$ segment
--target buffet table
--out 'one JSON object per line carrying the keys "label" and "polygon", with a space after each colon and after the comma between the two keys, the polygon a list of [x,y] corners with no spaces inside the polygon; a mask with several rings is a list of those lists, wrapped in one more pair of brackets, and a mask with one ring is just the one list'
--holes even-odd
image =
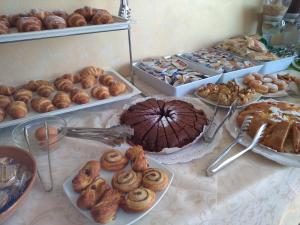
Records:
{"label": "buffet table", "polygon": [[[156,207],[136,224],[196,224],[213,225],[226,224],[235,225],[246,224],[257,225],[298,224],[300,220],[300,169],[284,167],[251,152],[247,154],[228,167],[212,177],[206,177],[205,170],[209,164],[223,148],[233,140],[224,128],[221,141],[214,151],[197,160],[183,164],[168,165],[170,169],[174,171],[175,176],[172,184],[166,195]],[[110,147],[98,142],[76,139],[65,138],[57,150],[52,153],[52,162],[55,186],[51,193],[45,193],[38,180],[23,206],[4,225],[59,225],[72,224],[76,225],[87,224],[94,224],[80,214],[71,204],[63,192],[62,185],[66,178],[81,165],[90,159],[98,159],[103,151]],[[70,126],[89,126],[94,127],[104,125],[108,118],[125,104],[138,97],[127,100],[83,111],[66,114],[64,116]],[[1,130],[0,145],[12,145],[11,133],[12,128]],[[47,156],[38,158],[39,169],[47,171]],[[146,95],[158,94],[138,81],[138,86]],[[299,101],[299,99],[290,99],[290,101]]]}

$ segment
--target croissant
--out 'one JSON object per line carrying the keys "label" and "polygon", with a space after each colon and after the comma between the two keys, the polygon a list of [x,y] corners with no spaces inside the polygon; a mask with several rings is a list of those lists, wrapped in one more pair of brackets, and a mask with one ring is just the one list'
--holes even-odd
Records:
{"label": "croissant", "polygon": [[9,29],[8,28],[4,22],[0,21],[0,35],[4,34],[8,34],[9,33]]}
{"label": "croissant", "polygon": [[25,84],[23,88],[33,91],[37,91],[38,87],[42,85],[46,85],[51,86],[51,83],[45,80],[33,80],[29,81],[26,85]]}
{"label": "croissant", "polygon": [[97,82],[95,77],[91,75],[89,76],[83,77],[81,78],[81,82],[82,88],[86,89],[89,88],[90,88],[96,84],[96,82]]}
{"label": "croissant", "polygon": [[5,119],[6,115],[6,113],[4,109],[2,108],[0,108],[0,122],[1,122]]}
{"label": "croissant", "polygon": [[69,80],[73,83],[77,83],[81,81],[81,79],[80,75],[66,74],[65,74],[60,77],[58,78],[67,79]]}
{"label": "croissant", "polygon": [[51,15],[47,16],[44,20],[44,22],[46,29],[61,29],[66,28],[67,25],[65,19],[64,19],[61,17],[54,15]]}
{"label": "croissant", "polygon": [[106,24],[113,23],[114,21],[113,17],[112,16],[108,11],[101,9],[99,10],[98,10],[96,14],[93,17],[91,22],[93,22],[91,23],[95,25]]}
{"label": "croissant", "polygon": [[66,21],[68,17],[68,13],[66,11],[62,10],[58,9],[60,10],[56,10],[52,12],[52,14],[58,16],[62,18]]}
{"label": "croissant", "polygon": [[80,72],[80,75],[82,78],[88,76],[92,75],[93,76],[98,77],[102,75],[103,75],[104,71],[103,69],[97,67],[91,66],[89,66],[85,68]]}
{"label": "croissant", "polygon": [[25,89],[21,89],[17,90],[17,91],[14,96],[14,99],[17,101],[22,101],[27,104],[31,99],[32,97],[32,91]]}
{"label": "croissant", "polygon": [[68,94],[67,94],[63,92],[58,92],[54,97],[52,101],[53,105],[60,109],[62,108],[66,108],[70,106],[71,102],[71,100]]}
{"label": "croissant", "polygon": [[62,91],[69,92],[73,89],[73,85],[74,86],[72,81],[68,79],[61,78],[57,78],[54,83],[54,84],[57,89],[58,90]]}
{"label": "croissant", "polygon": [[17,119],[19,118],[23,118],[27,115],[28,111],[27,107],[25,103],[21,101],[13,101],[15,102],[11,102],[8,107],[7,113],[13,118]]}
{"label": "croissant", "polygon": [[16,91],[16,88],[10,86],[0,85],[0,95],[4,95],[9,96],[13,95]]}
{"label": "croissant", "polygon": [[40,31],[42,28],[42,23],[38,18],[34,17],[22,17],[18,20],[17,27],[19,32],[23,32]]}
{"label": "croissant", "polygon": [[5,109],[8,107],[8,106],[12,101],[10,97],[4,95],[0,95],[0,108]]}
{"label": "croissant", "polygon": [[32,17],[36,17],[38,19],[42,21],[49,15],[51,15],[51,13],[43,10],[41,9],[31,9],[29,13]]}
{"label": "croissant", "polygon": [[81,14],[77,13],[73,13],[68,17],[67,22],[67,23],[69,27],[73,27],[86,26],[87,25],[87,21],[86,20]]}
{"label": "croissant", "polygon": [[21,17],[26,17],[31,16],[27,13],[19,13],[21,14],[16,14],[11,16],[10,15],[8,19],[11,27],[17,27],[18,22]]}
{"label": "croissant", "polygon": [[90,21],[95,14],[96,14],[97,10],[97,9],[87,6],[84,7],[76,10],[74,12],[79,14],[83,16],[87,21]]}
{"label": "croissant", "polygon": [[71,99],[74,103],[79,104],[84,104],[89,102],[90,101],[90,97],[89,96],[86,92],[81,89],[73,89],[71,93]]}
{"label": "croissant", "polygon": [[103,75],[99,77],[99,82],[104,85],[107,86],[109,86],[116,82],[113,76],[109,75]]}
{"label": "croissant", "polygon": [[117,96],[125,92],[126,90],[126,85],[124,83],[120,82],[116,82],[109,86],[110,94],[113,96]]}
{"label": "croissant", "polygon": [[91,91],[91,94],[94,98],[99,99],[99,100],[108,98],[110,96],[109,89],[107,87],[103,86],[95,86],[97,87],[93,87]]}
{"label": "croissant", "polygon": [[37,91],[38,95],[42,96],[43,97],[48,97],[50,96],[53,91],[54,93],[54,89],[53,85],[42,85],[38,87]]}
{"label": "croissant", "polygon": [[9,29],[10,25],[9,20],[7,16],[5,15],[0,15],[0,23],[4,23],[6,27],[8,27]]}
{"label": "croissant", "polygon": [[37,112],[42,113],[49,112],[54,110],[54,106],[49,99],[42,97],[36,97],[31,100],[31,105],[34,111],[35,110]]}
{"label": "croissant", "polygon": [[105,192],[100,202],[94,206],[91,210],[91,214],[95,221],[99,223],[107,223],[111,222],[114,218],[117,212],[121,199],[121,195],[118,191],[113,189],[109,189],[109,190]]}

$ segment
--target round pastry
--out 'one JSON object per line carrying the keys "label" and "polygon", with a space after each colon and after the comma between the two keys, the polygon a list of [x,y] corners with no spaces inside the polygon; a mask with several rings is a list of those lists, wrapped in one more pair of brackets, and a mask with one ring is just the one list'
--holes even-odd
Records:
{"label": "round pastry", "polygon": [[247,85],[251,82],[249,81],[255,80],[255,78],[252,74],[248,74],[250,75],[245,76],[243,80],[243,83]]}
{"label": "round pastry", "polygon": [[8,107],[8,106],[12,101],[10,97],[4,95],[0,95],[0,108],[5,109]]}
{"label": "round pastry", "polygon": [[74,87],[73,82],[69,79],[65,79],[60,77],[55,80],[54,84],[57,90],[68,92],[70,92],[73,88]]}
{"label": "round pastry", "polygon": [[66,21],[68,17],[68,13],[66,11],[58,9],[59,10],[55,10],[51,13],[54,15],[58,16],[62,18]]}
{"label": "round pastry", "polygon": [[107,75],[103,75],[99,77],[99,82],[104,85],[107,86],[109,86],[116,82],[113,76],[109,75],[105,74]]}
{"label": "round pastry", "polygon": [[93,87],[96,83],[97,82],[95,76],[89,75],[90,76],[83,77],[81,78],[81,82],[82,88],[86,89],[89,88]]}
{"label": "round pastry", "polygon": [[68,26],[71,27],[75,27],[86,26],[87,24],[87,22],[85,18],[80,14],[76,13],[73,13],[68,17],[67,22]]}
{"label": "round pastry", "polygon": [[126,192],[125,193],[133,190],[137,188],[141,185],[142,179],[142,173],[136,172],[132,171],[134,170],[130,170],[128,171],[120,171],[115,174],[112,179],[112,186],[116,189],[122,192]]}
{"label": "round pastry", "polygon": [[169,179],[166,173],[163,171],[159,169],[155,168],[148,168],[143,172],[143,176],[142,185],[147,188],[155,192],[163,191],[167,186],[169,181]]}
{"label": "round pastry", "polygon": [[154,203],[156,199],[156,195],[155,192],[143,187],[141,187],[129,192],[125,197],[121,203],[122,208],[126,211],[133,212],[140,212],[145,211],[153,206]]}
{"label": "round pastry", "polygon": [[89,96],[84,90],[80,89],[73,89],[71,93],[71,98],[72,102],[76,103],[77,104],[84,104],[89,102],[90,101],[90,97]]}
{"label": "round pastry", "polygon": [[62,29],[67,27],[66,20],[61,17],[54,15],[51,15],[47,16],[44,20],[44,22],[46,29]]}
{"label": "round pastry", "polygon": [[89,67],[85,67],[80,73],[80,76],[83,78],[87,76],[93,75],[92,76],[98,77],[102,75],[103,75],[104,71],[103,69],[97,67],[91,66],[87,66]]}
{"label": "round pastry", "polygon": [[270,91],[269,90],[268,86],[264,85],[259,85],[254,88],[256,92],[257,92],[261,94],[266,94]]}
{"label": "round pastry", "polygon": [[125,92],[127,88],[125,84],[121,82],[116,82],[112,84],[109,87],[110,94],[113,96],[117,96]]}
{"label": "round pastry", "polygon": [[6,117],[6,113],[4,109],[2,108],[0,108],[0,122],[4,121],[5,117]]}
{"label": "round pastry", "polygon": [[103,86],[96,86],[92,88],[91,93],[91,94],[94,98],[99,99],[99,100],[108,98],[110,96],[109,89],[107,87]]}
{"label": "round pastry", "polygon": [[120,119],[121,124],[130,125],[134,130],[134,136],[128,141],[135,145],[141,145],[146,151],[158,152],[165,148],[182,147],[194,141],[203,131],[204,126],[207,124],[207,120],[206,116],[202,110],[195,109],[192,104],[179,100],[173,100],[169,101],[165,100],[157,100],[153,98],[150,98],[145,101],[137,103],[128,108],[121,116]]}
{"label": "round pastry", "polygon": [[50,100],[46,98],[42,97],[36,97],[32,99],[31,102],[32,109],[36,111],[36,112],[43,113],[53,111],[55,109],[54,106]]}
{"label": "round pastry", "polygon": [[4,95],[9,96],[13,95],[16,91],[16,88],[10,86],[0,85],[0,95]]}
{"label": "round pastry", "polygon": [[18,21],[17,27],[19,32],[25,32],[40,31],[42,28],[42,24],[41,20],[35,17],[21,17]]}
{"label": "round pastry", "polygon": [[15,102],[11,102],[8,107],[7,112],[12,118],[16,119],[23,118],[27,115],[28,111],[27,107],[25,103],[21,101],[13,101]]}
{"label": "round pastry", "polygon": [[128,164],[128,160],[120,151],[114,150],[109,150],[103,154],[100,160],[102,168],[111,171],[118,171],[124,168]]}
{"label": "round pastry", "polygon": [[275,83],[277,85],[279,90],[285,90],[287,87],[288,86],[286,82],[282,80],[276,80],[278,81],[274,81],[274,85]]}
{"label": "round pastry", "polygon": [[8,34],[9,33],[9,29],[6,25],[5,22],[1,21],[0,22],[0,35],[4,34]]}
{"label": "round pastry", "polygon": [[91,22],[93,22],[91,23],[95,25],[106,24],[113,23],[114,21],[113,17],[112,16],[108,11],[101,9],[99,10],[98,10],[96,14],[93,17]]}
{"label": "round pastry", "polygon": [[87,21],[90,21],[95,14],[96,14],[97,10],[97,9],[87,6],[84,7],[76,10],[74,12],[79,14],[83,16]]}
{"label": "round pastry", "polygon": [[[45,141],[47,139],[46,128],[44,127],[38,127],[40,128],[36,129],[35,134],[36,139],[40,141]],[[48,135],[49,139],[51,137],[57,137],[58,133],[58,129],[56,127],[48,126]]]}
{"label": "round pastry", "polygon": [[49,97],[54,90],[55,90],[52,84],[50,85],[40,85],[37,89],[37,94],[41,96],[42,97]]}
{"label": "round pastry", "polygon": [[71,100],[68,94],[63,92],[58,92],[53,98],[52,102],[54,106],[55,106],[60,109],[64,108],[68,108],[70,106],[71,102]]}
{"label": "round pastry", "polygon": [[32,91],[25,89],[21,89],[17,90],[14,96],[14,99],[17,101],[22,101],[26,103],[26,104],[31,100],[32,96]]}
{"label": "round pastry", "polygon": [[264,84],[261,82],[263,81],[257,80],[253,80],[248,83],[248,84],[251,88],[255,88],[254,89],[260,85]]}
{"label": "round pastry", "polygon": [[34,92],[35,91],[37,91],[38,87],[43,86],[41,85],[46,85],[50,86],[52,85],[49,81],[43,80],[33,80],[29,81],[26,85],[25,84],[23,88],[27,89]]}
{"label": "round pastry", "polygon": [[278,92],[278,86],[276,84],[270,83],[265,83],[264,85],[268,87],[269,94],[270,93],[274,93]]}

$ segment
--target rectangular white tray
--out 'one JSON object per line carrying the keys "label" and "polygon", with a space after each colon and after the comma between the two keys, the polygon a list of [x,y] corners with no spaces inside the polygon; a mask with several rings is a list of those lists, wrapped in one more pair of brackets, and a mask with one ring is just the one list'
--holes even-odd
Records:
{"label": "rectangular white tray", "polygon": [[[84,109],[96,106],[98,106],[123,100],[128,99],[132,97],[141,93],[141,91],[139,90],[122,76],[119,73],[112,69],[105,69],[106,74],[110,74],[114,76],[117,80],[124,82],[127,86],[127,91],[124,93],[118,96],[113,97],[113,96],[110,97],[106,99],[100,100],[95,99],[91,97],[91,98],[90,102],[85,104],[79,105],[73,103],[70,107],[63,109],[57,109],[53,111],[44,113],[38,113],[33,111],[29,105],[29,112],[27,116],[28,117],[13,120],[12,118],[7,115],[6,119],[4,121],[0,122],[0,129],[3,128],[13,126],[28,120],[33,119],[39,118],[47,116],[53,116]],[[88,93],[91,90],[87,90]]]}
{"label": "rectangular white tray", "polygon": [[290,57],[284,58],[272,61],[266,62],[265,61],[263,68],[259,71],[264,74],[274,73],[279,71],[286,70],[293,61],[294,60],[296,56],[292,56]]}
{"label": "rectangular white tray", "polygon": [[20,41],[32,40],[49,38],[60,37],[75,35],[94,33],[120,30],[124,30],[129,29],[130,25],[129,21],[120,17],[114,16],[113,16],[115,23],[99,25],[90,25],[79,27],[71,27],[62,29],[46,30],[31,32],[16,32],[16,29],[10,29],[11,33],[10,34],[0,35],[0,43],[6,43]]}

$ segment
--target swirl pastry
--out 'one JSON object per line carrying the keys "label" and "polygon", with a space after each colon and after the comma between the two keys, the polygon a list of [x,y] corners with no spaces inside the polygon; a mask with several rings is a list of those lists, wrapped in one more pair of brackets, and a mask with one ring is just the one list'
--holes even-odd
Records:
{"label": "swirl pastry", "polygon": [[68,26],[71,27],[76,27],[85,26],[87,25],[87,21],[86,20],[81,14],[77,13],[73,13],[68,17],[67,22]]}
{"label": "swirl pastry", "polygon": [[77,201],[77,206],[80,208],[85,209],[89,209],[93,207],[101,198],[106,191],[111,188],[109,186],[104,179],[100,178],[96,178],[86,189],[82,191]]}
{"label": "swirl pastry", "polygon": [[67,25],[65,19],[61,17],[54,15],[50,15],[48,16],[44,19],[45,28],[46,27],[48,29],[62,29],[67,27]]}
{"label": "swirl pastry", "polygon": [[0,23],[6,24],[4,25],[9,28],[10,26],[9,20],[7,16],[5,15],[0,15]]}
{"label": "swirl pastry", "polygon": [[30,90],[34,92],[35,91],[37,91],[38,87],[44,85],[52,86],[51,85],[51,83],[45,80],[33,80],[29,81],[26,85],[25,84],[23,88]]}
{"label": "swirl pastry", "polygon": [[80,192],[90,185],[97,176],[99,176],[100,168],[100,162],[95,160],[92,160],[87,162],[74,178],[72,181],[72,185],[75,192]]}
{"label": "swirl pastry", "polygon": [[128,192],[137,188],[141,185],[142,178],[142,174],[138,172],[132,171],[134,170],[130,170],[128,171],[120,171],[115,174],[112,179],[112,186],[116,189],[122,192]]}
{"label": "swirl pastry", "polygon": [[54,106],[50,100],[46,98],[42,97],[36,97],[32,99],[31,102],[32,109],[37,112],[42,113],[49,112],[54,110]]}
{"label": "swirl pastry", "polygon": [[89,76],[91,75],[97,77],[101,76],[102,74],[103,76],[104,70],[102,69],[97,67],[91,66],[89,66],[85,68],[80,72],[80,76],[83,77]]}
{"label": "swirl pastry", "polygon": [[54,106],[56,106],[58,109],[67,108],[70,106],[71,102],[71,100],[68,94],[63,92],[58,92],[53,98],[52,102]]}
{"label": "swirl pastry", "polygon": [[58,9],[60,10],[56,10],[52,12],[52,14],[58,16],[62,18],[66,21],[68,17],[68,13],[66,11],[62,10]]}
{"label": "swirl pastry", "polygon": [[124,83],[120,82],[116,82],[112,84],[111,84],[109,88],[110,92],[111,95],[113,96],[117,96],[125,92],[126,90],[126,85]]}
{"label": "swirl pastry", "polygon": [[22,101],[27,104],[30,101],[32,97],[32,91],[25,89],[20,89],[18,90],[17,90],[14,96],[14,99],[17,101]]}
{"label": "swirl pastry", "polygon": [[95,86],[97,87],[93,87],[91,91],[91,94],[94,98],[99,99],[99,100],[108,98],[110,96],[109,89],[107,87],[103,86]]}
{"label": "swirl pastry", "polygon": [[148,167],[148,161],[146,160],[144,152],[140,152],[135,158],[132,162],[132,169],[137,172],[141,172],[147,169]]}
{"label": "swirl pastry", "polygon": [[122,169],[128,164],[128,160],[120,151],[116,150],[109,150],[103,154],[100,160],[102,168],[111,171],[117,171]]}
{"label": "swirl pastry", "polygon": [[57,90],[68,92],[70,92],[73,88],[74,87],[73,83],[70,79],[58,78],[57,78],[54,83],[55,86]]}
{"label": "swirl pastry", "polygon": [[37,88],[37,91],[38,95],[42,96],[43,97],[48,97],[50,96],[53,91],[54,93],[54,88],[52,84],[50,85],[42,85]]}
{"label": "swirl pastry", "polygon": [[81,82],[82,88],[86,89],[89,88],[93,87],[96,83],[97,82],[95,77],[91,75],[84,77],[81,78]]}
{"label": "swirl pastry", "polygon": [[43,21],[47,16],[51,15],[51,13],[41,9],[31,9],[29,14],[33,17],[35,17],[40,20]]}
{"label": "swirl pastry", "polygon": [[107,75],[103,75],[99,77],[99,82],[104,85],[106,86],[110,86],[114,83],[116,82],[113,76],[106,74]]}
{"label": "swirl pastry", "polygon": [[9,29],[3,21],[0,21],[0,35],[4,34],[8,34],[9,33]]}
{"label": "swirl pastry", "polygon": [[4,95],[9,96],[13,95],[16,91],[16,88],[10,86],[0,85],[0,95]]}
{"label": "swirl pastry", "polygon": [[71,81],[71,82],[75,84],[75,83],[79,83],[81,80],[81,79],[80,75],[69,74],[65,74],[61,76],[58,78],[63,79],[67,79]]}
{"label": "swirl pastry", "polygon": [[11,102],[8,107],[7,112],[12,118],[16,119],[20,118],[24,118],[27,115],[28,111],[27,107],[25,103],[21,101],[13,101],[15,102]]}
{"label": "swirl pastry", "polygon": [[0,108],[5,109],[8,107],[8,106],[12,101],[10,97],[4,95],[0,95]]}
{"label": "swirl pastry", "polygon": [[94,15],[95,15],[97,10],[94,8],[87,6],[84,7],[76,10],[74,12],[79,14],[83,16],[87,21],[90,21]]}
{"label": "swirl pastry", "polygon": [[142,185],[147,188],[155,192],[162,191],[167,187],[169,180],[167,174],[159,169],[155,168],[150,168],[146,170],[143,173]]}
{"label": "swirl pastry", "polygon": [[130,160],[134,161],[139,154],[139,153],[144,152],[143,147],[139,145],[134,145],[136,146],[133,146],[129,148],[128,149],[126,152],[126,157]]}
{"label": "swirl pastry", "polygon": [[76,103],[77,104],[84,104],[89,102],[90,101],[90,97],[89,96],[84,90],[80,89],[73,89],[71,93],[71,98],[72,102]]}
{"label": "swirl pastry", "polygon": [[150,208],[151,208],[154,203],[156,199],[156,195],[155,192],[143,187],[142,187],[131,191],[127,194],[121,203],[122,208],[126,211],[133,212],[140,212],[145,211]]}
{"label": "swirl pastry", "polygon": [[21,17],[18,21],[17,27],[19,32],[25,32],[40,31],[42,28],[42,23],[38,18],[34,17]]}
{"label": "swirl pastry", "polygon": [[113,17],[112,16],[108,11],[101,9],[99,10],[98,10],[96,14],[93,17],[91,22],[93,22],[91,23],[95,25],[106,24],[113,23],[114,21]]}
{"label": "swirl pastry", "polygon": [[120,201],[121,201],[121,195],[118,191],[113,189],[109,189],[109,190],[105,192],[102,198],[99,203],[96,204],[91,210],[91,214],[93,218],[96,222],[105,224],[110,222],[114,219],[118,209]]}
{"label": "swirl pastry", "polygon": [[4,109],[2,108],[0,108],[0,122],[4,121],[5,117],[6,117],[6,113]]}

